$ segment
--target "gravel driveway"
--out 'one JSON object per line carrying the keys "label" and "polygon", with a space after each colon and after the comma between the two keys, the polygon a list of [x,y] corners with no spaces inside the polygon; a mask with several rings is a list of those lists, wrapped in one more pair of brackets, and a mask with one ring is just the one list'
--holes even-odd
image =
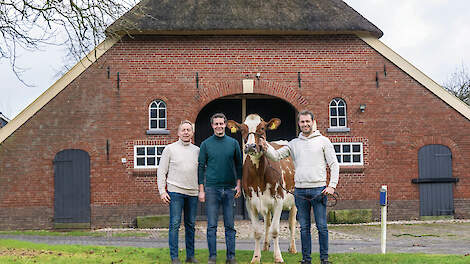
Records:
{"label": "gravel driveway", "polygon": [[[410,221],[390,222],[387,228],[387,252],[406,253],[466,254],[470,254],[470,220],[448,220],[446,221]],[[153,248],[158,247],[168,247],[168,229],[100,229],[93,232],[103,232],[107,235],[98,237],[48,236],[0,235],[0,238],[8,238],[29,241],[37,243],[58,244],[102,245],[111,246],[129,246]],[[370,223],[368,224],[342,225],[329,225],[330,253],[380,253],[380,223]],[[252,237],[253,232],[250,221],[236,221],[237,239],[237,249],[252,250],[254,245]],[[201,221],[197,223],[196,234],[196,248],[207,248],[206,235],[206,222]],[[287,251],[288,245],[288,223],[282,220],[280,230],[281,251]],[[218,249],[225,248],[223,223],[220,221],[218,231]],[[112,233],[122,233],[129,232],[148,233],[145,237],[135,236],[115,237]],[[296,232],[297,242],[297,249],[300,250],[299,228]],[[180,231],[181,247],[184,247],[184,232]],[[318,243],[313,242],[313,252],[318,251]],[[316,230],[312,231],[312,239],[316,241]]]}

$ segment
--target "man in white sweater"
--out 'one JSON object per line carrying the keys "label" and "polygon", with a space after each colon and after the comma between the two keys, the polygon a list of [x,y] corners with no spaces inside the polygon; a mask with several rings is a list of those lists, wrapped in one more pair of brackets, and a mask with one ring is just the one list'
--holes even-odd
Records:
{"label": "man in white sweater", "polygon": [[[327,198],[326,194],[333,194],[339,179],[339,166],[333,145],[327,137],[322,136],[316,127],[316,123],[312,112],[308,111],[301,111],[298,116],[298,124],[301,130],[299,137],[294,139],[288,143],[288,145],[276,150],[265,141],[260,140],[268,158],[275,161],[291,156],[294,162],[295,168],[295,201],[298,211],[297,216],[301,228],[302,264],[311,263],[311,208],[313,208],[316,226],[319,234],[320,255],[321,263],[324,264],[330,263],[328,260],[328,235],[326,209]],[[327,164],[330,169],[330,180],[327,187],[327,174],[326,170]]]}
{"label": "man in white sweater", "polygon": [[157,179],[158,187],[161,198],[170,208],[169,241],[170,255],[173,264],[177,264],[181,263],[178,257],[178,236],[182,212],[184,209],[185,242],[186,244],[186,263],[198,263],[194,256],[194,246],[195,220],[197,211],[198,193],[198,162],[199,148],[191,143],[194,132],[193,125],[190,121],[186,120],[181,122],[178,128],[178,132],[179,140],[165,147],[162,154],[157,172]]}

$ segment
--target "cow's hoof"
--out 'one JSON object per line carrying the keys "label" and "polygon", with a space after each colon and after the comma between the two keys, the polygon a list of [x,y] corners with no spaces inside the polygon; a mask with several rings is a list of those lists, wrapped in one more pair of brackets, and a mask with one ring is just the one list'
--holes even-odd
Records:
{"label": "cow's hoof", "polygon": [[274,262],[275,264],[284,263],[283,259],[276,259]]}
{"label": "cow's hoof", "polygon": [[296,254],[297,252],[296,248],[290,248],[289,247],[288,252],[292,254]]}
{"label": "cow's hoof", "polygon": [[252,264],[259,263],[260,263],[260,257],[253,257],[250,263]]}

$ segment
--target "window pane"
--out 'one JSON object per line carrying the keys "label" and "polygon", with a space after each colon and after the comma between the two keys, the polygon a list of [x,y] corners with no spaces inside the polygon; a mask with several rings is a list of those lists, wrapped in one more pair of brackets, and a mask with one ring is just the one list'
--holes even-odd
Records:
{"label": "window pane", "polygon": [[338,110],[339,114],[339,116],[345,116],[345,108],[344,107],[340,107]]}
{"label": "window pane", "polygon": [[155,147],[147,147],[147,155],[155,155]]}
{"label": "window pane", "polygon": [[334,100],[332,100],[330,104],[330,106],[336,106],[336,101]]}
{"label": "window pane", "polygon": [[342,146],[343,148],[343,153],[350,153],[351,152],[350,147],[350,145],[344,145]]}
{"label": "window pane", "polygon": [[155,165],[155,157],[151,157],[147,158],[147,164],[148,166]]}
{"label": "window pane", "polygon": [[335,108],[330,108],[330,116],[337,116],[337,109]]}
{"label": "window pane", "polygon": [[157,110],[155,109],[151,109],[150,112],[150,117],[153,118],[157,118]]}
{"label": "window pane", "polygon": [[153,102],[150,107],[151,108],[157,108],[157,106],[156,102]]}
{"label": "window pane", "polygon": [[340,118],[339,121],[339,126],[345,126],[345,118]]}
{"label": "window pane", "polygon": [[353,162],[354,162],[357,163],[355,162],[359,163],[361,160],[360,159],[360,155],[353,155]]}
{"label": "window pane", "polygon": [[336,155],[338,162],[341,163],[341,155]]}
{"label": "window pane", "polygon": [[159,103],[159,107],[162,108],[166,108],[166,106],[165,102],[160,100]]}
{"label": "window pane", "polygon": [[355,145],[357,144],[353,145],[353,152],[360,152],[360,145]]}
{"label": "window pane", "polygon": [[339,100],[338,105],[339,106],[344,106],[345,105],[343,100]]}
{"label": "window pane", "polygon": [[140,166],[145,166],[145,158],[137,158],[137,165]]}
{"label": "window pane", "polygon": [[157,157],[157,165],[159,165],[160,159],[160,157]]}
{"label": "window pane", "polygon": [[164,149],[164,147],[157,147],[157,155],[161,155]]}
{"label": "window pane", "polygon": [[145,155],[145,148],[143,147],[137,147],[137,155]]}
{"label": "window pane", "polygon": [[335,152],[338,153],[340,152],[340,147],[342,146],[338,145],[334,145]]}
{"label": "window pane", "polygon": [[151,120],[151,128],[157,128],[157,121],[155,120]]}
{"label": "window pane", "polygon": [[161,128],[166,128],[165,123],[165,119],[160,119],[158,125],[159,123],[158,128],[163,129]]}
{"label": "window pane", "polygon": [[166,109],[164,107],[163,109],[159,109],[159,118],[165,118]]}
{"label": "window pane", "polygon": [[343,155],[343,162],[346,163],[350,163],[351,161],[351,155]]}
{"label": "window pane", "polygon": [[337,119],[336,118],[332,118],[331,121],[331,127],[336,127],[337,125]]}

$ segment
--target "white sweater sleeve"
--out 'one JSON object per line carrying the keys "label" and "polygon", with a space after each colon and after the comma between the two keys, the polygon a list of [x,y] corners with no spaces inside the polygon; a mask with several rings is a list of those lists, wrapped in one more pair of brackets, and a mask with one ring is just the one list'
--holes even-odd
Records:
{"label": "white sweater sleeve", "polygon": [[274,161],[278,161],[287,157],[290,156],[290,149],[288,146],[284,146],[281,148],[276,150],[268,143],[267,145],[268,147],[265,154],[267,158],[268,158]]}
{"label": "white sweater sleeve", "polygon": [[327,139],[325,143],[324,150],[325,157],[328,165],[330,169],[330,177],[329,186],[335,188],[336,188],[337,185],[339,180],[339,164],[336,157],[336,153],[333,145],[329,139]]}
{"label": "white sweater sleeve", "polygon": [[160,160],[157,171],[157,181],[158,189],[160,194],[166,193],[167,176],[169,168],[170,158],[170,150],[167,146],[163,151]]}

